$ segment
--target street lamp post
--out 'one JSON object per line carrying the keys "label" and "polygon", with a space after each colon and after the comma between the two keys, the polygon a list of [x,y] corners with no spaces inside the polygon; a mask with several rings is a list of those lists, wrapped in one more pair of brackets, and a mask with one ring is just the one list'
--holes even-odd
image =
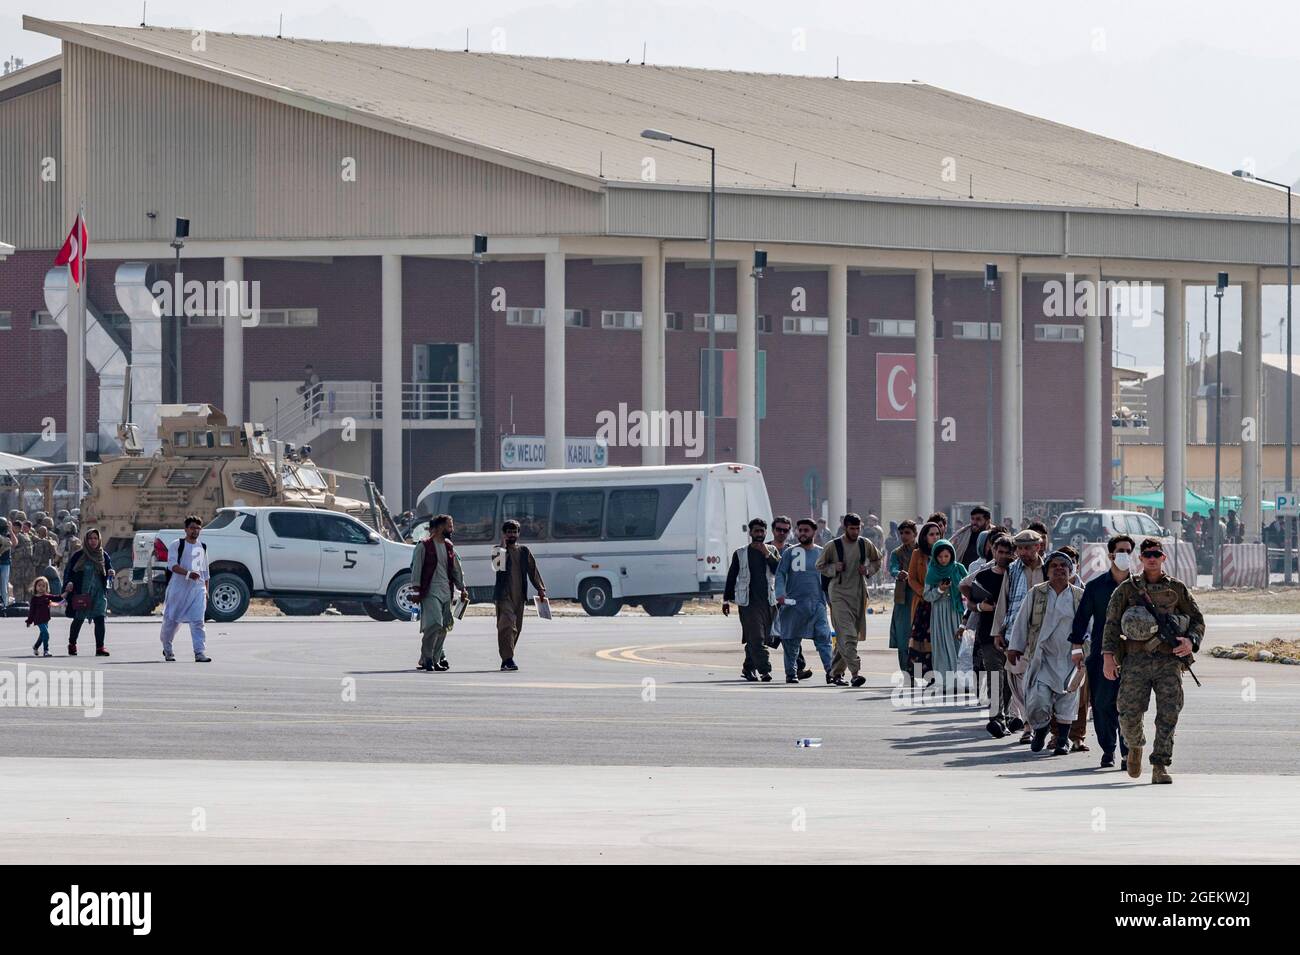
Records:
{"label": "street lamp post", "polygon": [[987,469],[987,505],[996,517],[1000,513],[995,503],[994,430],[993,400],[994,390],[994,370],[995,352],[992,333],[992,318],[991,309],[993,293],[997,286],[998,270],[996,263],[987,263],[984,269],[983,287],[985,292],[986,311],[987,369],[986,431],[987,437],[986,465]]}
{"label": "street lamp post", "polygon": [[1222,499],[1221,480],[1221,410],[1222,388],[1222,301],[1229,277],[1227,272],[1218,272],[1215,296],[1217,304],[1217,340],[1215,398],[1215,459],[1214,504],[1212,514],[1213,550],[1213,585],[1217,588],[1222,586],[1222,542],[1220,538],[1220,524],[1219,519]]}
{"label": "street lamp post", "polygon": [[[767,260],[767,251],[756,248],[753,255],[753,265],[751,273],[754,281],[754,310],[756,327],[759,318],[759,282],[765,275]],[[754,466],[759,466],[760,437],[762,416],[760,412],[759,401],[759,379],[757,365],[757,355],[759,350],[756,343],[755,349],[754,400]],[[757,342],[758,332],[757,326],[755,332],[755,338]]]}
{"label": "street lamp post", "polygon": [[[1239,169],[1232,172],[1234,176],[1285,189],[1287,197],[1287,228],[1286,241],[1287,273],[1286,331],[1285,432],[1285,491],[1289,497],[1292,491],[1293,468],[1292,439],[1293,422],[1292,417],[1292,292],[1293,281],[1292,243],[1292,185],[1258,177],[1251,170]],[[1284,573],[1284,583],[1292,584],[1295,537],[1294,518],[1284,518],[1286,546]],[[1262,421],[1259,435],[1262,450],[1263,442]]]}
{"label": "street lamp post", "polygon": [[186,218],[176,217],[174,237],[170,245],[175,251],[176,260],[173,299],[175,315],[174,344],[175,353],[174,358],[175,399],[177,403],[183,403],[182,392],[182,331],[184,320],[184,283],[181,265],[181,253],[189,233],[190,221]]}
{"label": "street lamp post", "polygon": [[710,179],[708,211],[709,279],[708,308],[708,359],[706,369],[706,420],[707,424],[706,455],[708,463],[715,463],[716,431],[715,403],[716,385],[715,381],[716,337],[716,152],[714,147],[676,137],[669,133],[655,129],[644,129],[640,134],[642,138],[666,142],[675,142],[709,151],[710,158]]}
{"label": "street lamp post", "polygon": [[473,238],[473,248],[472,257],[474,273],[474,320],[473,324],[474,342],[473,370],[474,382],[475,432],[475,471],[483,471],[482,446],[482,413],[481,361],[480,356],[481,342],[480,271],[483,258],[487,250],[488,240],[486,235],[476,233]]}

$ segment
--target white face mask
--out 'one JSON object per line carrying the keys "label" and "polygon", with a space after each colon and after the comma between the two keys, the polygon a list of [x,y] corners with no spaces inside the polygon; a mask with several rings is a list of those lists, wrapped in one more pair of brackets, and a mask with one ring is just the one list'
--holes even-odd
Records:
{"label": "white face mask", "polygon": [[1128,571],[1131,569],[1132,557],[1131,553],[1122,552],[1118,552],[1113,555],[1115,565],[1119,570]]}

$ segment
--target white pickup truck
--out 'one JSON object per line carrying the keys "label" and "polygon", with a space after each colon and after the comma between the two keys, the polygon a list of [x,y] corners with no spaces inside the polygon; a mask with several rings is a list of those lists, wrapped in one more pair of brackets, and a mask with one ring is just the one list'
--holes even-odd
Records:
{"label": "white pickup truck", "polygon": [[[296,507],[237,507],[222,508],[202,533],[210,576],[208,615],[216,621],[230,622],[244,615],[252,597],[337,599],[360,601],[368,614],[375,620],[411,619],[414,604],[409,569],[415,546],[387,539],[354,517],[336,511]],[[167,551],[185,534],[180,528],[137,532],[133,542],[133,580],[156,583],[167,569]]]}

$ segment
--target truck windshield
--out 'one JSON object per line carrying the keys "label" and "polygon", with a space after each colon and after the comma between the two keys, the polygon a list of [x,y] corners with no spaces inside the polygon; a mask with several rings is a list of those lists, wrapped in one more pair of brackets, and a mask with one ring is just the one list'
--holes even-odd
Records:
{"label": "truck windshield", "polygon": [[313,468],[308,468],[292,466],[285,466],[284,471],[284,479],[286,484],[293,485],[312,490],[327,490],[327,484],[320,472]]}

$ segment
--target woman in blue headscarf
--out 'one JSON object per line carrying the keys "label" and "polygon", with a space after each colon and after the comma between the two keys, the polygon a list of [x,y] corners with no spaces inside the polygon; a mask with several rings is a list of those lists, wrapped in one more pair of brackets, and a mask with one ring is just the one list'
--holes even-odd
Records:
{"label": "woman in blue headscarf", "polygon": [[947,539],[941,539],[934,544],[927,569],[923,597],[931,606],[930,636],[933,669],[940,674],[955,673],[960,649],[960,635],[963,606],[959,586],[967,574],[966,568],[957,560],[954,547]]}

